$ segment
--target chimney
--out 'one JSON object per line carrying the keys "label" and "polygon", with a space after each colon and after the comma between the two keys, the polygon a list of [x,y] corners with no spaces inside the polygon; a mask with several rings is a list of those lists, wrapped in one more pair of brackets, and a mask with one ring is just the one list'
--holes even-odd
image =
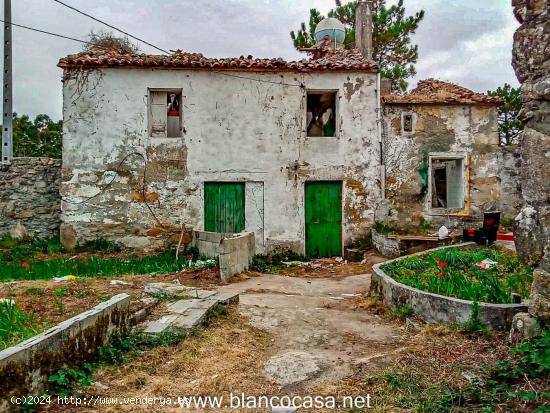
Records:
{"label": "chimney", "polygon": [[372,3],[366,0],[358,0],[356,7],[355,41],[355,46],[367,59],[372,60],[373,56],[372,43],[372,38],[373,26],[371,10],[371,5]]}

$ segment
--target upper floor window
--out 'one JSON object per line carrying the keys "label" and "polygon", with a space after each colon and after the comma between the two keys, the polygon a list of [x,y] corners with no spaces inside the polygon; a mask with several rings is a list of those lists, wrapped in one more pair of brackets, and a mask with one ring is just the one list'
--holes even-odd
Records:
{"label": "upper floor window", "polygon": [[307,137],[332,137],[336,136],[336,91],[307,91]]}
{"label": "upper floor window", "polygon": [[401,125],[402,127],[402,133],[414,133],[415,131],[416,118],[415,114],[411,113],[402,113]]}
{"label": "upper floor window", "polygon": [[182,134],[182,118],[181,114],[182,98],[181,90],[149,90],[149,135],[152,137],[180,137]]}

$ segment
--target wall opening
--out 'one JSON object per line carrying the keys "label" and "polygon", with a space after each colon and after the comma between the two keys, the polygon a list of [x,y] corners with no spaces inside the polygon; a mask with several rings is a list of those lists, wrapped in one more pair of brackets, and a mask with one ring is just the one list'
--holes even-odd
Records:
{"label": "wall opening", "polygon": [[430,158],[430,177],[431,195],[430,204],[431,208],[461,209],[464,208],[464,157],[456,157],[434,156]]}
{"label": "wall opening", "polygon": [[181,90],[149,90],[149,137],[181,137],[182,133],[182,114],[181,110],[182,102],[182,94]]}
{"label": "wall opening", "polygon": [[336,136],[336,101],[337,91],[307,91],[307,137],[332,137]]}

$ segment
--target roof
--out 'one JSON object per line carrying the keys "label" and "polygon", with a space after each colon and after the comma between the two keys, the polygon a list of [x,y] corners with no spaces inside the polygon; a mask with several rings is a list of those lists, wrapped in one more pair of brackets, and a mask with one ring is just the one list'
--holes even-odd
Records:
{"label": "roof", "polygon": [[398,95],[390,94],[383,96],[384,102],[388,104],[445,104],[468,105],[499,105],[503,103],[502,98],[478,93],[458,85],[434,79],[428,79],[419,81],[417,87],[410,92],[404,95]]}
{"label": "roof", "polygon": [[58,66],[65,69],[73,69],[93,67],[118,67],[141,68],[178,69],[219,70],[238,71],[273,72],[285,71],[298,72],[343,71],[378,72],[378,66],[374,61],[368,60],[357,50],[338,50],[332,51],[317,59],[306,59],[298,61],[286,61],[281,58],[259,59],[252,56],[233,58],[208,58],[199,53],[192,53],[179,50],[170,55],[124,54],[114,50],[109,51],[93,49],[92,50],[68,56],[60,59]]}

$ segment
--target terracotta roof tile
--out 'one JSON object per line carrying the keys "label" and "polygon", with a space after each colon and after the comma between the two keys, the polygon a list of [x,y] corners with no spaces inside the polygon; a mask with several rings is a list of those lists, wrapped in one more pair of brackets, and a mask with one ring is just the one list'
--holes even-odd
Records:
{"label": "terracotta roof tile", "polygon": [[384,102],[390,104],[446,104],[487,105],[499,105],[503,103],[501,97],[495,97],[475,92],[461,86],[454,84],[434,79],[428,79],[419,81],[417,87],[407,94],[403,95],[398,95],[390,94],[383,96]]}
{"label": "terracotta roof tile", "polygon": [[61,58],[57,66],[66,69],[92,67],[153,67],[216,70],[261,71],[293,71],[302,72],[325,71],[343,71],[378,72],[377,64],[364,58],[358,50],[342,50],[326,53],[322,58],[296,61],[286,61],[280,58],[262,59],[255,58],[251,56],[234,58],[207,58],[199,53],[191,53],[178,50],[169,55],[122,54],[116,51],[101,51],[93,50]]}

